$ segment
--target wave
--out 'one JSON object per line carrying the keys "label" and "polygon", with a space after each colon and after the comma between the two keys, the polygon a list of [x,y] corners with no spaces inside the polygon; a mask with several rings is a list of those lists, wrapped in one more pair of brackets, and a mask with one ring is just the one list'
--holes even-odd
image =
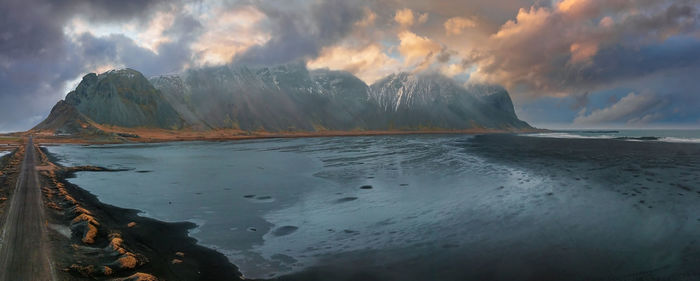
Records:
{"label": "wave", "polygon": [[556,138],[577,139],[613,139],[617,137],[618,136],[608,135],[580,135],[572,133],[563,133],[559,132],[561,133],[546,133],[530,134],[526,134],[524,135],[534,137],[552,138]]}
{"label": "wave", "polygon": [[525,134],[525,136],[535,137],[552,138],[577,139],[608,139],[626,141],[658,142],[681,143],[700,143],[700,138],[693,138],[671,137],[649,136],[634,137],[630,136],[619,136],[606,134],[598,135],[581,135],[574,133],[566,133],[558,132],[556,133],[549,133],[529,134]]}
{"label": "wave", "polygon": [[662,139],[664,138],[652,136],[634,137],[630,137],[626,136],[624,137],[617,137],[613,139],[622,140],[641,141],[657,141]]}
{"label": "wave", "polygon": [[585,131],[569,131],[567,132],[573,133],[592,134],[616,134],[620,133],[620,131],[614,130],[587,130]]}
{"label": "wave", "polygon": [[664,137],[660,139],[666,142],[685,143],[700,143],[700,138],[688,138],[668,137]]}

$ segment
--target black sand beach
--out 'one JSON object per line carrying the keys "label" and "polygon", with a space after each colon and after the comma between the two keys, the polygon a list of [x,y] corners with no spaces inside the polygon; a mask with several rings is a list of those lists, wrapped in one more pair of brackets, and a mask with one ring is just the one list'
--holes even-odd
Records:
{"label": "black sand beach", "polygon": [[[188,236],[188,230],[197,226],[192,223],[169,223],[139,216],[139,211],[121,208],[101,203],[95,196],[65,180],[81,169],[68,169],[57,174],[57,178],[65,187],[69,194],[94,216],[100,223],[100,229],[93,244],[95,249],[110,248],[110,233],[119,233],[124,245],[137,255],[142,255],[148,261],[132,269],[107,275],[101,273],[96,265],[93,273],[86,270],[72,270],[71,265],[76,264],[86,267],[110,260],[110,254],[102,256],[87,248],[74,246],[80,243],[80,239],[75,233],[68,239],[54,233],[53,238],[59,247],[55,248],[56,263],[63,266],[72,278],[67,275],[67,279],[81,279],[85,278],[108,279],[121,276],[128,277],[137,272],[145,273],[155,276],[161,280],[242,280],[241,273],[225,256],[211,249],[197,245],[196,240]],[[66,216],[59,212],[51,212],[51,220],[57,224],[66,224]],[[49,153],[43,150],[50,159],[55,160]]]}
{"label": "black sand beach", "polygon": [[[440,250],[426,250],[431,259],[418,258],[410,249],[394,249],[390,251],[371,251],[348,253],[329,258],[323,262],[326,266],[312,268],[275,280],[582,280],[700,280],[700,208],[700,144],[604,139],[565,139],[504,135],[481,135],[460,142],[465,152],[476,154],[490,162],[504,164],[526,170],[531,176],[520,179],[525,182],[537,177],[558,183],[553,189],[531,195],[531,201],[524,202],[521,210],[499,221],[479,223],[485,227],[493,227],[501,233],[513,233],[507,241],[483,237],[480,243],[467,245],[446,245]],[[508,225],[520,215],[532,209],[545,209],[558,206],[543,212],[551,214],[532,221],[524,221],[519,223],[543,225],[539,232],[523,232]],[[492,187],[504,198],[518,186]],[[600,202],[600,197],[609,200]]]}
{"label": "black sand beach", "polygon": [[[409,247],[359,250],[321,257],[318,265],[272,280],[700,280],[700,271],[696,266],[700,261],[700,200],[700,145],[693,144],[605,139],[565,139],[504,135],[466,137],[451,144],[460,148],[465,153],[481,157],[485,162],[513,167],[524,173],[512,175],[518,180],[513,184],[499,184],[481,187],[492,191],[494,200],[484,203],[521,205],[497,220],[471,220],[455,222],[454,227],[466,229],[462,237],[453,237],[439,245],[421,245],[419,241]],[[195,226],[190,223],[166,223],[138,216],[138,211],[125,209],[100,203],[94,195],[64,180],[73,172],[60,173],[61,181],[76,199],[90,209],[105,227],[120,232],[133,251],[145,255],[149,262],[136,269],[169,280],[236,280],[241,275],[221,253],[196,245],[196,240],[187,236],[187,230]],[[548,187],[525,190],[522,182],[540,182]],[[282,228],[272,236],[283,236],[296,229]],[[352,204],[354,197],[342,197],[337,204]],[[106,234],[101,234],[96,245],[106,245]],[[172,263],[175,258],[183,263]],[[184,258],[175,253],[184,252]],[[521,203],[509,201],[523,199]]]}

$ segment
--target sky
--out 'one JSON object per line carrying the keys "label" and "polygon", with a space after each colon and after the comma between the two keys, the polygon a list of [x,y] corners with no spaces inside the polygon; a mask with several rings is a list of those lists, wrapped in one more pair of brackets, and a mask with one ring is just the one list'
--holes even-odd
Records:
{"label": "sky", "polygon": [[439,72],[463,83],[485,83],[502,85],[511,93],[519,117],[539,128],[700,128],[700,0],[436,0],[271,0],[267,1],[237,0],[1,0],[0,5],[0,132],[27,130],[45,118],[54,104],[72,90],[86,73],[129,67],[150,76],[180,72],[187,69],[226,64],[274,65],[302,61],[309,69],[326,68],[351,72],[369,84],[389,74],[397,72]]}

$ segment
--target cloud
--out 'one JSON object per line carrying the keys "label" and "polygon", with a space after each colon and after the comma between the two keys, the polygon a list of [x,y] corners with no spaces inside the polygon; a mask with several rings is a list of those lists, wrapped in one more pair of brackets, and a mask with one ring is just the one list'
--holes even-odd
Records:
{"label": "cloud", "polygon": [[447,35],[457,35],[462,34],[463,30],[467,28],[474,27],[477,25],[475,20],[463,17],[454,17],[448,19],[444,24],[445,32],[446,30]]}
{"label": "cloud", "polygon": [[356,26],[361,27],[371,27],[374,25],[377,18],[377,14],[370,9],[366,7],[364,9],[365,17],[361,20],[357,22],[356,21]]}
{"label": "cloud", "polygon": [[166,11],[178,2],[170,2],[145,0],[109,1],[105,0],[91,1],[70,0],[64,1],[36,0],[23,1],[15,0],[0,1],[0,63],[0,103],[3,107],[0,111],[0,130],[26,130],[36,124],[37,116],[45,116],[58,99],[63,97],[63,91],[67,82],[75,79],[103,60],[99,54],[114,54],[114,50],[110,50],[108,46],[93,45],[89,46],[81,46],[65,34],[65,28],[79,14],[87,25],[96,25],[131,20],[146,22],[156,10]]}
{"label": "cloud", "polygon": [[423,37],[409,31],[401,31],[398,35],[400,42],[398,49],[400,53],[403,57],[406,65],[415,65],[418,69],[423,68],[430,62],[432,57],[438,55],[444,47],[426,37]]}
{"label": "cloud", "polygon": [[588,62],[597,54],[598,48],[597,44],[593,43],[574,43],[570,45],[570,54],[571,54],[569,62],[573,64]]}
{"label": "cloud", "polygon": [[[692,30],[697,30],[700,24],[696,5],[689,1],[579,0],[564,0],[551,7],[543,6],[520,9],[515,18],[505,23],[481,45],[466,51],[464,64],[476,67],[476,71],[472,76],[475,80],[506,85],[510,89],[518,89],[516,98],[547,96],[566,96],[571,93],[596,90],[632,79],[695,63],[695,50],[684,45],[689,44],[699,48],[697,36],[690,36]],[[686,58],[680,58],[677,53],[684,53]]]}
{"label": "cloud", "polygon": [[648,123],[659,119],[662,117],[660,113],[649,112],[665,103],[654,94],[648,92],[640,94],[630,93],[611,106],[606,108],[595,110],[587,115],[581,114],[574,119],[573,123],[579,125],[594,125],[610,123],[626,123],[630,124],[643,123]]}
{"label": "cloud", "polygon": [[[533,100],[556,96],[561,107],[571,111],[567,121],[571,121],[579,110],[593,107],[607,107],[598,102],[609,88],[624,88],[624,92],[645,93],[639,89],[650,89],[676,110],[658,108],[627,118],[625,122],[653,122],[698,120],[697,107],[700,103],[694,78],[700,73],[700,4],[695,0],[569,0],[547,1],[517,0],[430,1],[414,0],[291,0],[285,1],[229,0],[93,0],[6,0],[0,2],[0,99],[2,105],[0,131],[16,124],[15,128],[26,128],[33,117],[45,115],[57,99],[65,95],[65,88],[88,71],[99,71],[111,67],[131,67],[150,75],[178,71],[191,67],[232,63],[273,64],[302,61],[312,68],[328,68],[350,71],[369,83],[388,73],[400,71],[438,71],[448,76],[470,77],[471,81],[501,84],[509,89],[517,105]],[[679,76],[690,77],[682,82],[675,81]]]}
{"label": "cloud", "polygon": [[260,27],[259,24],[266,20],[267,16],[254,6],[243,6],[232,9],[223,9],[216,12],[212,15],[202,19],[202,23],[204,32],[192,45],[192,49],[196,56],[195,62],[197,66],[208,65],[224,64],[231,62],[236,55],[244,52],[254,46],[261,46],[267,43],[271,39],[271,35]]}
{"label": "cloud", "polygon": [[405,8],[404,9],[398,10],[397,11],[394,20],[402,26],[409,27],[407,26],[412,26],[414,23],[414,18],[413,11],[409,9]]}
{"label": "cloud", "polygon": [[325,68],[348,71],[354,74],[364,81],[369,84],[394,72],[401,67],[401,63],[395,59],[388,56],[378,44],[373,44],[359,49],[341,46],[328,47],[324,48],[319,57],[308,62],[307,66],[312,69]]}
{"label": "cloud", "polygon": [[[317,56],[323,47],[332,45],[338,42],[351,32],[356,22],[362,20],[365,14],[363,9],[350,1],[334,0],[313,2],[309,7],[298,7],[299,11],[279,3],[271,4],[257,7],[268,17],[267,27],[271,37],[264,45],[251,47],[243,53],[235,57],[234,61],[239,63],[260,64],[276,64],[285,63],[297,60],[311,59]],[[292,0],[291,5],[299,4]]]}
{"label": "cloud", "polygon": [[429,16],[428,13],[423,13],[418,16],[417,21],[418,24],[422,24],[427,22]]}
{"label": "cloud", "polygon": [[72,35],[70,39],[74,45],[74,52],[81,57],[83,67],[91,70],[105,65],[121,67],[130,67],[138,70],[148,76],[181,71],[192,63],[193,55],[190,46],[199,36],[202,27],[200,23],[189,15],[179,14],[159,33],[163,36],[168,37],[168,41],[161,41],[156,45],[146,45],[138,41],[138,34],[133,38],[123,34],[111,34],[103,36],[96,35],[88,31]]}
{"label": "cloud", "polygon": [[403,8],[396,11],[394,19],[399,25],[405,28],[412,26],[415,24],[422,24],[428,21],[428,13],[418,13],[414,15],[413,10],[407,8]]}
{"label": "cloud", "polygon": [[590,99],[590,95],[589,91],[579,95],[573,95],[573,103],[569,107],[573,110],[579,110],[583,109],[585,111],[586,107],[589,105]]}

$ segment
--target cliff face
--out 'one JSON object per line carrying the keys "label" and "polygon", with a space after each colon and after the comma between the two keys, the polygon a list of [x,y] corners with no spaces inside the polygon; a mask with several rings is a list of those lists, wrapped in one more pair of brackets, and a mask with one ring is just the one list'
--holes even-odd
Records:
{"label": "cliff face", "polygon": [[66,103],[75,107],[77,111],[99,124],[106,124],[127,127],[146,127],[178,129],[184,125],[182,119],[174,109],[142,74],[132,69],[124,69],[111,71],[98,75],[93,73],[86,75],[76,89],[68,94],[65,100]]}
{"label": "cliff face", "polygon": [[361,129],[367,127],[366,113],[376,111],[368,99],[367,85],[356,77],[348,73],[329,71],[309,71],[301,64],[291,64],[271,67],[225,66],[190,70],[178,76],[156,77],[151,79],[152,83],[168,97],[181,115],[190,123],[202,124],[211,128],[239,128],[245,130],[286,131],[313,131],[325,128],[337,130]]}
{"label": "cliff face", "polygon": [[516,117],[509,94],[502,88],[495,86],[475,85],[464,87],[447,77],[437,74],[416,75],[407,73],[392,74],[370,86],[348,72],[321,70],[308,71],[302,63],[269,67],[223,66],[189,70],[181,74],[154,77],[148,80],[135,70],[126,69],[86,75],[76,89],[56,106],[47,120],[36,128],[64,128],[68,131],[80,130],[67,120],[74,119],[124,127],[147,127],[169,129],[192,128],[202,130],[228,128],[247,130],[282,131],[355,130],[400,130],[489,128],[494,129],[525,129],[531,127]]}

